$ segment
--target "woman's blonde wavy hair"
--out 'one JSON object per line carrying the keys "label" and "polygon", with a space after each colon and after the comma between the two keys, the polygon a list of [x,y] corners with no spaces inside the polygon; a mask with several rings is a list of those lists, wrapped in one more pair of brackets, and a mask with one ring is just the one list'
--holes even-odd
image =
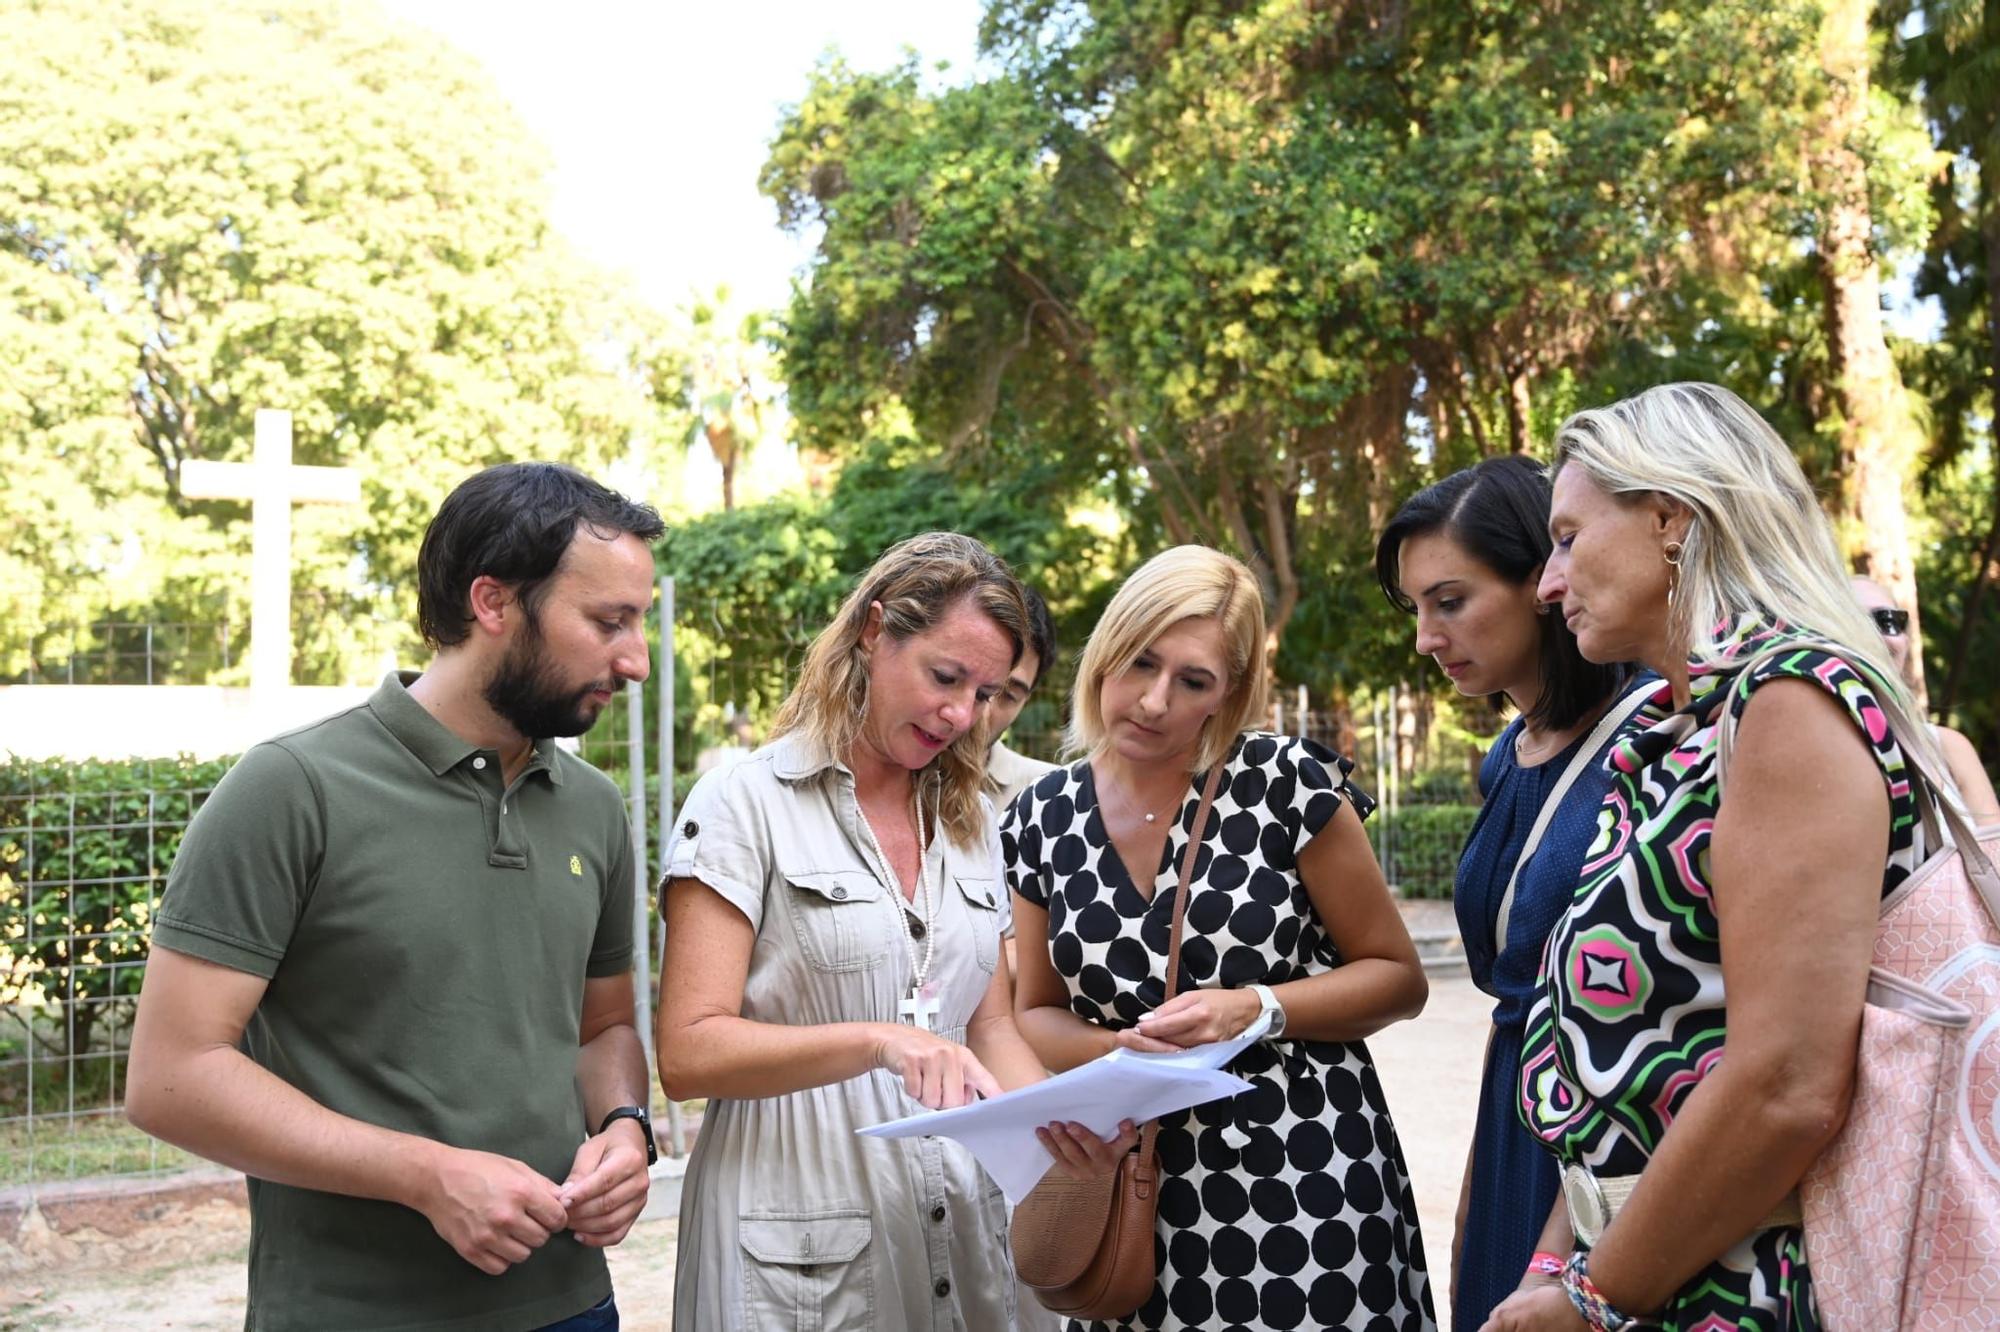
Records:
{"label": "woman's blonde wavy hair", "polygon": [[1849,662],[1864,671],[1900,745],[1937,792],[1951,789],[1939,779],[1945,770],[1935,739],[1879,634],[1854,598],[1830,523],[1790,449],[1768,423],[1736,394],[1712,383],[1676,383],[1656,387],[1603,408],[1580,411],[1564,422],[1556,437],[1551,476],[1576,465],[1603,491],[1629,502],[1652,492],[1679,502],[1693,514],[1681,552],[1678,586],[1669,611],[1669,642],[1684,645],[1688,659],[1712,666],[1724,660],[1734,617],[1754,611],[1829,642]]}
{"label": "woman's blonde wavy hair", "polygon": [[1082,654],[1072,695],[1072,716],[1064,745],[1069,754],[1094,757],[1110,743],[1101,703],[1103,681],[1127,668],[1167,629],[1186,618],[1211,619],[1220,622],[1229,678],[1224,705],[1204,725],[1190,772],[1203,772],[1225,757],[1239,734],[1268,713],[1265,612],[1257,577],[1240,561],[1206,546],[1182,545],[1157,554],[1124,580],[1096,625]]}
{"label": "woman's blonde wavy hair", "polygon": [[[933,532],[910,538],[889,548],[865,574],[809,648],[800,675],[773,722],[771,737],[796,733],[826,756],[845,761],[867,718],[869,674],[861,643],[873,604],[882,606],[882,634],[901,643],[931,629],[962,601],[988,616],[1009,637],[1016,662],[1028,635],[1028,617],[1020,586],[1004,563],[979,541],[957,533]],[[962,847],[974,846],[988,828],[982,798],[987,748],[983,726],[971,727],[914,777],[919,797],[936,793],[939,824],[949,839]]]}

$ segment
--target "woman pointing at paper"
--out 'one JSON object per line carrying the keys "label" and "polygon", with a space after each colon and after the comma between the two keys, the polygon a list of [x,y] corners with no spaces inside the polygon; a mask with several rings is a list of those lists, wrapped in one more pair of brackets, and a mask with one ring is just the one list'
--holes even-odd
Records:
{"label": "woman pointing at paper", "polygon": [[[1363,1037],[1422,1010],[1427,983],[1360,823],[1373,802],[1346,780],[1352,764],[1311,741],[1245,730],[1266,708],[1265,618],[1257,580],[1239,561],[1190,545],[1157,555],[1122,584],[1086,646],[1075,689],[1071,744],[1084,760],[1045,776],[1004,814],[1001,843],[1019,943],[1016,1013],[1022,1034],[1049,1068],[1065,1070],[1120,1048],[1159,1052],[1233,1038],[1267,1020],[1267,1033],[1228,1065],[1252,1090],[1158,1120],[1158,1272],[1151,1293],[1129,1316],[1070,1327],[1164,1329],[1329,1326],[1410,1330],[1433,1327],[1429,1287],[1408,1174]],[[1184,898],[1178,887],[1190,837],[1197,839]],[[1170,988],[1166,964],[1179,928],[1179,973]],[[1212,774],[1213,806],[1195,827]]]}
{"label": "woman pointing at paper", "polygon": [[[1003,686],[1024,639],[1027,612],[1007,568],[976,540],[939,532],[900,543],[876,562],[813,645],[765,749],[698,782],[667,850],[666,939],[657,1035],[661,1077],[668,1096],[710,1098],[683,1190],[675,1306],[676,1326],[746,1332],[805,1325],[829,1329],[1008,1328],[1014,1304],[1001,1195],[963,1147],[944,1139],[862,1139],[855,1130],[1039,1080],[1044,1072],[1013,1026],[1000,950],[1001,916],[994,817],[982,794],[985,702]],[[1069,1169],[1111,1171],[1135,1139],[1131,1132],[1107,1144],[1057,1124],[1046,1139]]]}

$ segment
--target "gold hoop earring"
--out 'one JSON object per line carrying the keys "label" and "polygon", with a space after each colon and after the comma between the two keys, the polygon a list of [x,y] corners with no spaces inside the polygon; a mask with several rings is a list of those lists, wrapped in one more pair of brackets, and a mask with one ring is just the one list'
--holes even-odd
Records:
{"label": "gold hoop earring", "polygon": [[1669,569],[1668,607],[1671,612],[1676,606],[1681,577],[1681,571],[1684,543],[1677,541],[1666,543],[1662,551],[1663,559]]}

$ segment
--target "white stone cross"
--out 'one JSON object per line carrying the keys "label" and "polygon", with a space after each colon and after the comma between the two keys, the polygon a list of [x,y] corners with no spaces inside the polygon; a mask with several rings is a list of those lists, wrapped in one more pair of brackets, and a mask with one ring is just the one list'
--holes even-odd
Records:
{"label": "white stone cross", "polygon": [[919,1029],[929,1032],[937,1032],[937,1017],[941,1009],[941,1002],[931,991],[931,986],[926,986],[900,1002],[898,1008],[899,1017]]}
{"label": "white stone cross", "polygon": [[360,500],[359,473],[351,468],[292,465],[292,421],[288,411],[257,410],[253,458],[249,464],[188,459],[180,464],[180,493],[190,499],[248,499],[252,506],[251,686],[260,694],[291,684],[291,504],[295,502],[356,503]]}

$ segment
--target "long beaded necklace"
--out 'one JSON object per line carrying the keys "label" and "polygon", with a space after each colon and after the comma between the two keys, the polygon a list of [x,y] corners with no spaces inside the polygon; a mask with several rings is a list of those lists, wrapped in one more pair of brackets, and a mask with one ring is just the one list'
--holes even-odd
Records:
{"label": "long beaded necklace", "polygon": [[923,1030],[936,1032],[940,1003],[928,981],[936,949],[938,900],[941,895],[934,891],[927,853],[927,837],[923,803],[919,794],[913,793],[912,802],[917,838],[918,862],[918,905],[922,919],[924,946],[920,959],[903,901],[900,882],[863,809],[860,820],[869,844],[883,870],[891,890],[884,899],[895,918],[912,974],[911,993],[897,1004],[899,1018]]}

